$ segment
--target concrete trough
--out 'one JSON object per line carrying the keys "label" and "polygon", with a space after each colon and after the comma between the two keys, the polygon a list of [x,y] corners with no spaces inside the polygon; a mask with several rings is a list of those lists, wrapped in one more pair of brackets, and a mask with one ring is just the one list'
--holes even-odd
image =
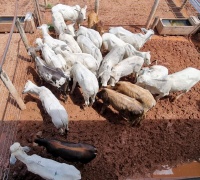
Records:
{"label": "concrete trough", "polygon": [[[20,22],[23,27],[24,27],[24,31],[27,33],[34,33],[36,29],[35,23],[33,17],[27,19],[27,18],[25,19],[26,16],[18,16]],[[4,16],[0,16],[0,33],[10,32],[13,20],[14,17],[12,16],[6,15],[2,15]],[[15,26],[14,31],[14,32],[18,32],[17,28]]]}
{"label": "concrete trough", "polygon": [[187,35],[195,33],[200,27],[200,19],[199,21],[198,17],[192,16],[188,18],[160,18],[157,25],[156,26],[157,30],[160,35]]}

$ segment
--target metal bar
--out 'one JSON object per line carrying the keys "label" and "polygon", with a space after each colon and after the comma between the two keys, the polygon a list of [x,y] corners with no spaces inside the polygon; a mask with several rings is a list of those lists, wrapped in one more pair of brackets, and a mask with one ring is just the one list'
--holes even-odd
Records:
{"label": "metal bar", "polygon": [[15,24],[16,22],[16,27],[17,27],[21,37],[25,46],[27,51],[28,51],[28,50],[30,46],[26,35],[23,28],[20,23],[19,19],[17,17]]}
{"label": "metal bar", "polygon": [[152,20],[153,17],[155,13],[158,6],[160,0],[155,0],[154,4],[150,13],[149,17],[147,21],[146,28],[148,29]]}
{"label": "metal bar", "polygon": [[199,14],[200,12],[200,1],[196,0],[190,0],[190,2],[193,6],[198,12]]}
{"label": "metal bar", "polygon": [[184,0],[183,4],[181,5],[180,10],[182,10],[188,1],[189,0]]}
{"label": "metal bar", "polygon": [[15,8],[14,17],[11,28],[7,42],[5,48],[2,58],[0,64],[0,74],[2,71],[2,67],[4,63],[8,50],[11,40],[15,25],[16,17],[17,17],[18,3],[19,0],[16,0],[15,3]]}
{"label": "metal bar", "polygon": [[21,110],[25,110],[26,108],[26,106],[21,98],[18,93],[16,89],[5,72],[4,72],[2,68],[2,71],[0,75],[1,78],[5,85],[8,89],[9,91],[17,102]]}
{"label": "metal bar", "polygon": [[36,12],[37,17],[38,21],[40,27],[42,23],[42,21],[40,11],[39,4],[37,0],[34,0],[34,1]]}
{"label": "metal bar", "polygon": [[98,16],[99,8],[99,0],[95,0],[95,12]]}

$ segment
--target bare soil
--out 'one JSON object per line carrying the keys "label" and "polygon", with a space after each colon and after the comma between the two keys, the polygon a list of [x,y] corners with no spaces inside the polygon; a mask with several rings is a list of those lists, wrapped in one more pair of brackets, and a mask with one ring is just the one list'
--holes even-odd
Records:
{"label": "bare soil", "polygon": [[[69,163],[75,165],[81,172],[83,179],[91,180],[118,179],[134,179],[137,177],[151,177],[151,175],[156,169],[160,169],[162,165],[176,166],[177,164],[200,159],[200,135],[199,131],[200,127],[200,83],[197,83],[190,91],[174,102],[170,101],[179,93],[175,93],[158,101],[155,107],[148,112],[140,127],[132,127],[116,112],[109,108],[105,111],[103,115],[99,114],[102,105],[102,101],[96,101],[92,107],[81,109],[84,102],[81,89],[77,86],[73,95],[70,95],[65,105],[63,102],[60,93],[54,88],[47,84],[43,84],[51,89],[56,96],[65,107],[69,115],[70,122],[69,125],[70,130],[66,136],[60,136],[48,116],[44,111],[41,103],[37,96],[29,95],[25,95],[24,100],[28,109],[21,112],[16,139],[19,142],[24,146],[29,146],[33,148],[29,154],[36,154],[62,162],[68,163],[63,160],[59,158],[54,158],[41,147],[35,147],[31,144],[37,132],[42,131],[42,136],[46,138],[57,138],[55,139],[76,142],[84,142],[89,143],[97,147],[98,151],[97,157],[90,163],[86,165],[82,165],[77,163]],[[187,67],[192,67],[200,69],[200,56],[197,48],[198,42],[194,45],[193,41],[190,38],[181,36],[159,36],[155,30],[156,34],[150,39],[140,51],[151,51],[152,60],[158,60],[158,64],[166,66],[169,70],[170,74],[181,70]],[[133,32],[140,32],[140,27],[144,27],[154,1],[120,0],[102,0],[100,3],[99,18],[103,21],[106,30],[112,26],[122,26]],[[17,164],[11,167],[11,172],[9,178],[19,180],[23,179],[30,180],[38,180],[41,178],[27,171],[27,169],[21,162],[17,162]],[[36,72],[34,67],[34,63],[28,62],[28,69],[23,69],[22,73],[27,73],[26,78],[33,81],[38,85],[42,85]],[[62,0],[58,1],[52,0],[48,2],[53,5],[59,2],[71,5],[79,4],[82,6],[88,4],[88,12],[93,9],[94,1],[90,0],[84,1],[79,0],[75,1],[70,0],[66,1]],[[174,17],[165,0],[161,0],[155,16],[166,17]],[[188,16],[196,12],[188,3],[184,11],[184,15]],[[42,15],[45,22],[51,23],[50,12],[43,12]],[[30,41],[33,45],[34,39],[42,34],[38,32],[33,35],[28,35]],[[122,80],[133,81],[129,76]],[[26,7],[32,7],[31,4],[22,4]],[[10,13],[6,8],[0,11],[7,11]],[[85,21],[83,25],[88,25]],[[19,85],[23,87],[24,83]],[[26,57],[27,55],[21,54]]]}

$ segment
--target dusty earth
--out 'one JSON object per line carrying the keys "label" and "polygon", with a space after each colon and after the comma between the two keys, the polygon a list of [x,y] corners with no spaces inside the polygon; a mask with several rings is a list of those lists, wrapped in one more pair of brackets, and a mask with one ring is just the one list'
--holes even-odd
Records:
{"label": "dusty earth", "polygon": [[[200,159],[200,135],[199,131],[200,125],[200,84],[195,85],[190,91],[174,102],[170,100],[175,97],[175,93],[158,101],[155,107],[148,112],[140,127],[132,127],[120,116],[110,108],[106,109],[103,115],[99,114],[102,105],[102,101],[96,101],[93,106],[83,110],[82,105],[84,102],[80,88],[77,86],[73,95],[70,95],[65,105],[62,101],[62,98],[59,92],[48,84],[44,84],[57,96],[65,107],[69,115],[70,120],[69,125],[70,130],[66,136],[60,136],[43,109],[40,101],[36,96],[30,95],[25,95],[24,100],[28,109],[21,112],[21,116],[18,122],[18,128],[16,140],[24,146],[29,146],[33,148],[29,154],[36,154],[62,162],[68,163],[61,159],[53,157],[41,148],[32,146],[33,140],[37,132],[42,131],[42,136],[46,138],[54,138],[67,141],[76,142],[84,142],[89,143],[97,147],[98,151],[97,157],[90,163],[84,166],[77,163],[69,163],[74,165],[81,171],[82,179],[95,180],[114,179],[134,179],[137,177],[151,177],[151,175],[156,169],[160,169],[162,165],[168,165],[172,167],[185,162],[196,160]],[[166,66],[169,70],[170,74],[181,70],[189,66],[200,69],[200,54],[190,38],[178,36],[159,37],[155,29],[156,35],[151,38],[140,51],[151,51],[152,60],[158,60],[158,64]],[[154,1],[122,0],[100,0],[100,6],[99,15],[104,24],[106,30],[111,26],[123,26],[133,32],[140,32],[140,27],[144,27]],[[33,180],[41,178],[27,171],[27,169],[21,162],[17,162],[15,166],[11,166],[10,179],[22,180],[20,179]],[[33,80],[38,85],[42,85],[34,68],[34,63],[28,62],[28,68],[22,70],[27,79]],[[88,4],[88,11],[93,10],[94,1],[90,0],[86,1],[76,0],[78,1],[50,0],[49,3],[53,5],[59,2],[72,5],[79,4],[82,6]],[[155,16],[166,17],[174,17],[165,0],[161,1]],[[195,15],[196,13],[189,3],[183,11],[184,16]],[[43,19],[46,23],[50,23],[50,12],[42,12]],[[36,37],[41,36],[40,31],[32,35],[27,35],[32,45]],[[32,7],[31,3],[24,3],[19,7]],[[0,11],[8,14],[9,10],[6,8]],[[122,80],[133,81],[129,76]],[[182,1],[175,1],[179,5]],[[19,85],[23,87],[24,83]],[[43,4],[42,0],[39,4]],[[85,21],[84,25],[88,25]],[[26,57],[28,55],[21,54]]]}

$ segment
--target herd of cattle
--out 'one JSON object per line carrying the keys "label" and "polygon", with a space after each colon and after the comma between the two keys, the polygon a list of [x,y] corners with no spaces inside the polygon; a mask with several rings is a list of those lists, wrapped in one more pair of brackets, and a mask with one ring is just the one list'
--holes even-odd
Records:
{"label": "herd of cattle", "polygon": [[[47,24],[42,25],[37,29],[41,29],[43,37],[35,40],[37,47],[30,47],[29,52],[35,61],[37,73],[39,77],[62,91],[66,100],[69,90],[69,83],[73,78],[73,83],[71,91],[72,94],[78,81],[78,83],[82,91],[86,106],[92,105],[96,99],[101,99],[104,104],[100,113],[102,113],[109,104],[126,118],[134,125],[138,125],[147,111],[156,105],[156,101],[172,92],[179,91],[188,92],[200,79],[200,70],[190,67],[178,72],[169,75],[166,67],[159,65],[150,66],[151,60],[150,52],[141,52],[140,50],[147,41],[154,35],[154,31],[141,28],[143,33],[139,33],[135,34],[121,27],[111,27],[107,33],[98,32],[92,28],[91,17],[88,28],[80,25],[86,18],[86,12],[87,6],[81,8],[79,5],[73,6],[58,4],[52,8],[52,21],[55,31],[59,38],[53,38],[49,33]],[[10,162],[13,165],[17,159],[23,162],[27,166],[28,170],[46,179],[62,180],[67,179],[74,180],[81,179],[81,173],[74,166],[41,157],[35,154],[30,156],[25,153],[31,150],[27,146],[23,147],[16,141],[10,148],[11,153]],[[87,163],[96,157],[97,150],[94,146],[83,143],[72,143],[55,140],[51,140],[38,138],[34,140],[38,145],[46,147],[47,151],[56,157],[60,157],[70,162],[76,162]],[[23,93],[30,93],[38,95],[46,112],[49,114],[55,127],[63,134],[69,130],[68,125],[68,115],[66,110],[52,92],[44,86],[39,87],[29,80],[24,87]],[[135,84],[124,81],[120,81],[121,78],[132,74],[135,76]],[[66,25],[66,21],[71,21],[74,23]],[[37,51],[41,51],[42,58],[38,55]],[[102,52],[108,52],[103,58]],[[77,23],[77,31],[73,26]],[[143,67],[144,64],[150,67]]]}

